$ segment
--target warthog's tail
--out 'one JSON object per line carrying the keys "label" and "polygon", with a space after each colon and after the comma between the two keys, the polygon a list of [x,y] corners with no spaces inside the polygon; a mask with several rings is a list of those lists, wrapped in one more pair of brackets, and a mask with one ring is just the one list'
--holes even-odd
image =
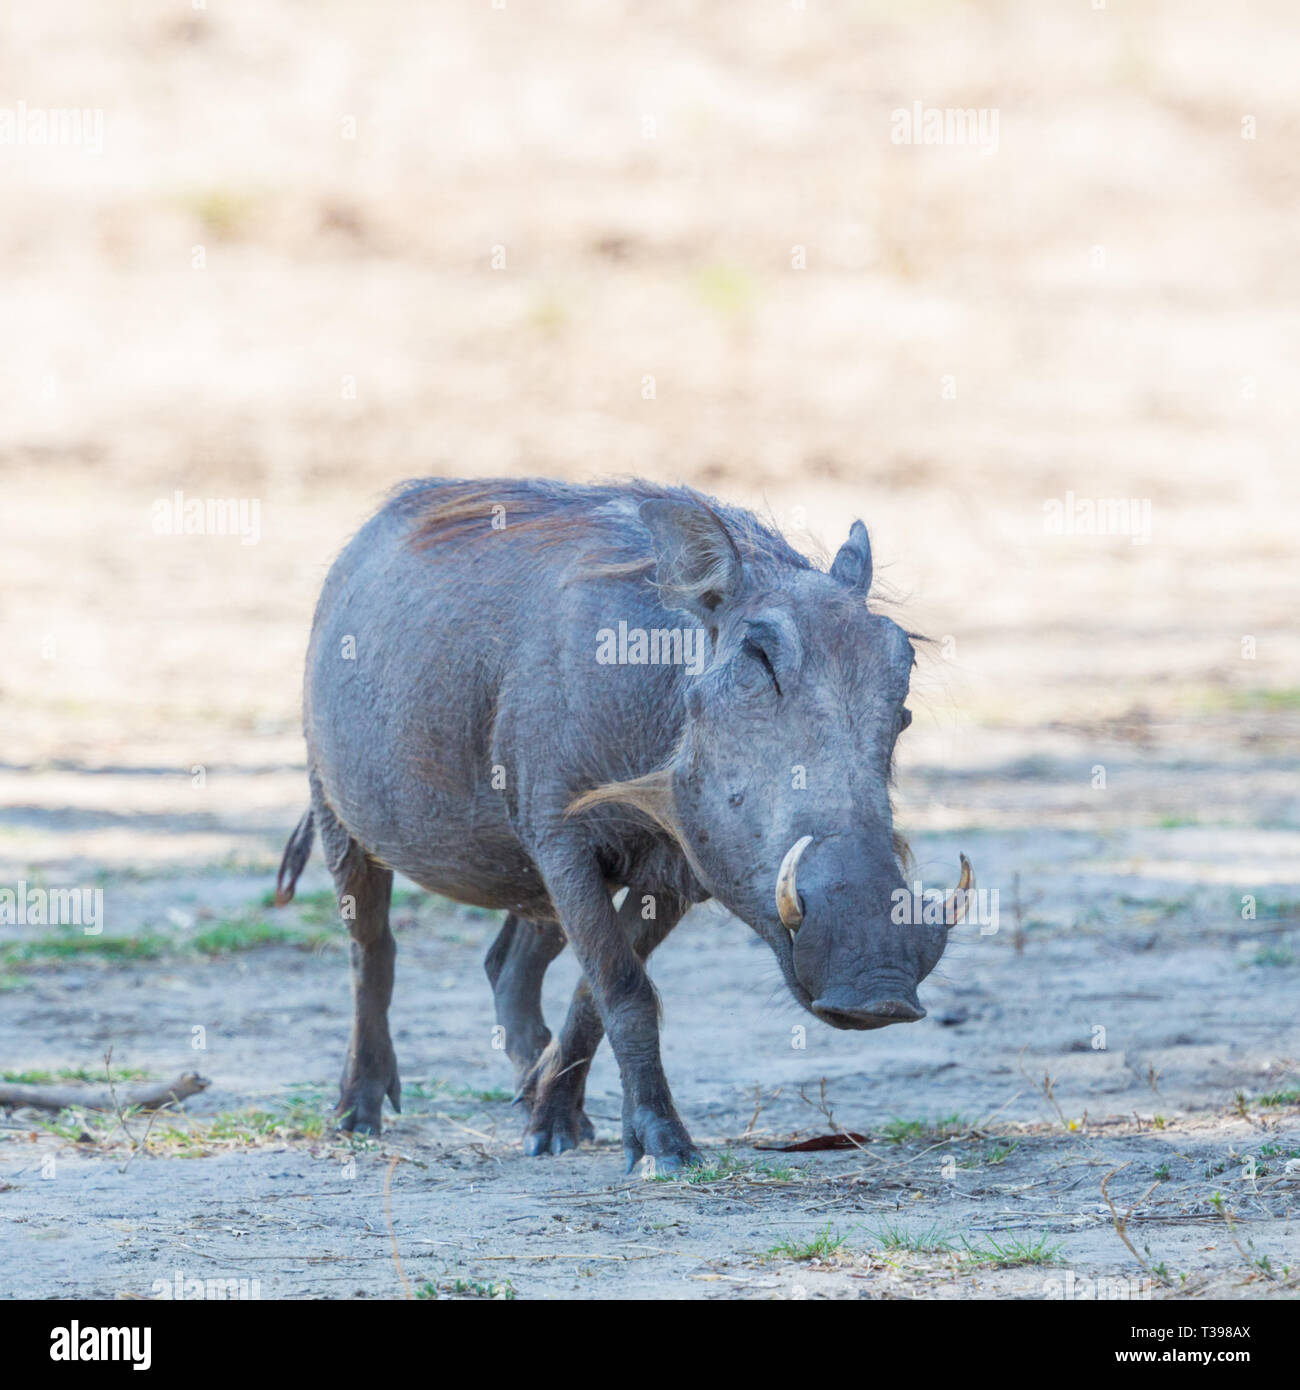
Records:
{"label": "warthog's tail", "polygon": [[277,907],[288,904],[293,899],[297,880],[310,855],[314,838],[314,822],[313,811],[309,808],[304,814],[293,831],[286,845],[277,876],[274,902]]}

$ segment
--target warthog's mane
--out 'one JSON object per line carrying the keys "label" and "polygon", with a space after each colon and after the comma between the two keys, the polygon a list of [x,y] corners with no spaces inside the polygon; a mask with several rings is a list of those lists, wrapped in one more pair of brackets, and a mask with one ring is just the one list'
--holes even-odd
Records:
{"label": "warthog's mane", "polygon": [[684,502],[708,513],[721,524],[747,565],[810,569],[810,561],[791,547],[775,526],[764,523],[750,512],[723,504],[691,488],[660,485],[637,479],[600,484],[571,484],[542,479],[424,479],[403,485],[395,495],[396,504],[415,521],[409,543],[421,550],[449,541],[504,534],[540,548],[561,548],[579,562],[576,572],[581,578],[652,576],[655,565],[649,533],[636,515],[641,502],[656,499]]}

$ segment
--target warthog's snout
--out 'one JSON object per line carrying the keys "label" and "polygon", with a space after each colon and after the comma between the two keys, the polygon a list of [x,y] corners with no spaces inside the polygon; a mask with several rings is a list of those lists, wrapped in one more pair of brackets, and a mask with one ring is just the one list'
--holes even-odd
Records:
{"label": "warthog's snout", "polygon": [[974,879],[964,854],[959,886],[943,898],[941,921],[927,920],[917,897],[914,911],[898,916],[894,910],[900,899],[905,907],[909,900],[889,838],[879,834],[853,838],[839,834],[820,841],[808,834],[795,841],[780,864],[775,889],[776,914],[789,935],[796,995],[819,1020],[839,1029],[870,1030],[926,1017],[916,989],[942,955],[947,929],[962,918]]}
{"label": "warthog's snout", "polygon": [[897,1023],[918,1021],[926,1016],[926,1011],[917,1001],[894,997],[886,997],[861,1005],[835,1003],[830,998],[813,1000],[810,1010],[824,1022],[841,1029],[871,1030]]}

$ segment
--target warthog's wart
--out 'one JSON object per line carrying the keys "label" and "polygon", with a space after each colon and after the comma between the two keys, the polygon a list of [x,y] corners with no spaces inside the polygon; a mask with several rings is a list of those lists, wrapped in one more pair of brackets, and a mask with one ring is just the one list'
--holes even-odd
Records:
{"label": "warthog's wart", "polygon": [[[866,528],[857,521],[827,573],[817,570],[758,518],[687,490],[650,485],[574,486],[542,481],[425,481],[407,484],[353,539],[331,569],[317,607],[307,659],[303,712],[312,803],[286,847],[276,897],[287,902],[319,830],[352,935],[355,1017],[338,1106],[345,1129],[379,1130],[384,1095],[398,1108],[401,1088],[387,1020],[396,951],[387,916],[394,869],[444,896],[508,913],[485,964],[527,1115],[527,1153],[559,1153],[594,1135],[583,1109],[587,1068],[606,1030],[619,1063],[624,1094],[622,1140],[629,1167],[645,1154],[670,1169],[697,1157],[661,1068],[657,999],[643,964],[692,904],[714,896],[769,943],[794,999],[831,1026],[863,1030],[923,1018],[916,987],[940,958],[955,910],[942,923],[892,924],[890,895],[903,884],[888,788],[895,741],[911,720],[905,705],[914,653],[907,632],[867,606],[872,567]],[[651,633],[702,632],[701,661],[641,661],[592,661],[592,635],[610,629],[618,658],[620,628]],[[561,1033],[553,1038],[540,1013],[544,971],[568,943],[584,971]]]}

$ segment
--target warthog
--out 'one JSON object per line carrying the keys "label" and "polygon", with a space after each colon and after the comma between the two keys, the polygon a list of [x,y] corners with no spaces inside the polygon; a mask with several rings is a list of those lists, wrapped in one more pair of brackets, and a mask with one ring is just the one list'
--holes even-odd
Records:
{"label": "warthog", "polygon": [[[872,569],[867,531],[859,521],[825,573],[754,516],[678,487],[430,479],[407,484],[361,529],[332,566],[317,607],[306,664],[304,722],[312,803],[286,847],[276,898],[287,902],[318,830],[351,935],[355,1017],[338,1103],[343,1129],[379,1131],[384,1095],[399,1109],[400,1083],[387,1020],[396,951],[387,916],[394,869],[434,893],[508,913],[485,964],[527,1118],[525,1153],[559,1153],[594,1135],[583,1109],[587,1068],[607,1031],[623,1081],[623,1146],[629,1169],[645,1154],[669,1171],[699,1158],[674,1105],[660,1059],[657,1002],[644,962],[691,905],[714,896],[769,943],[794,998],[835,1028],[870,1029],[924,1017],[916,989],[944,951],[946,926],[892,923],[890,897],[904,888],[888,790],[894,742],[911,721],[905,703],[915,653],[906,631],[866,606]],[[568,943],[584,973],[558,1038],[547,1029],[540,1006],[543,972]],[[697,637],[708,661],[691,663]]]}

